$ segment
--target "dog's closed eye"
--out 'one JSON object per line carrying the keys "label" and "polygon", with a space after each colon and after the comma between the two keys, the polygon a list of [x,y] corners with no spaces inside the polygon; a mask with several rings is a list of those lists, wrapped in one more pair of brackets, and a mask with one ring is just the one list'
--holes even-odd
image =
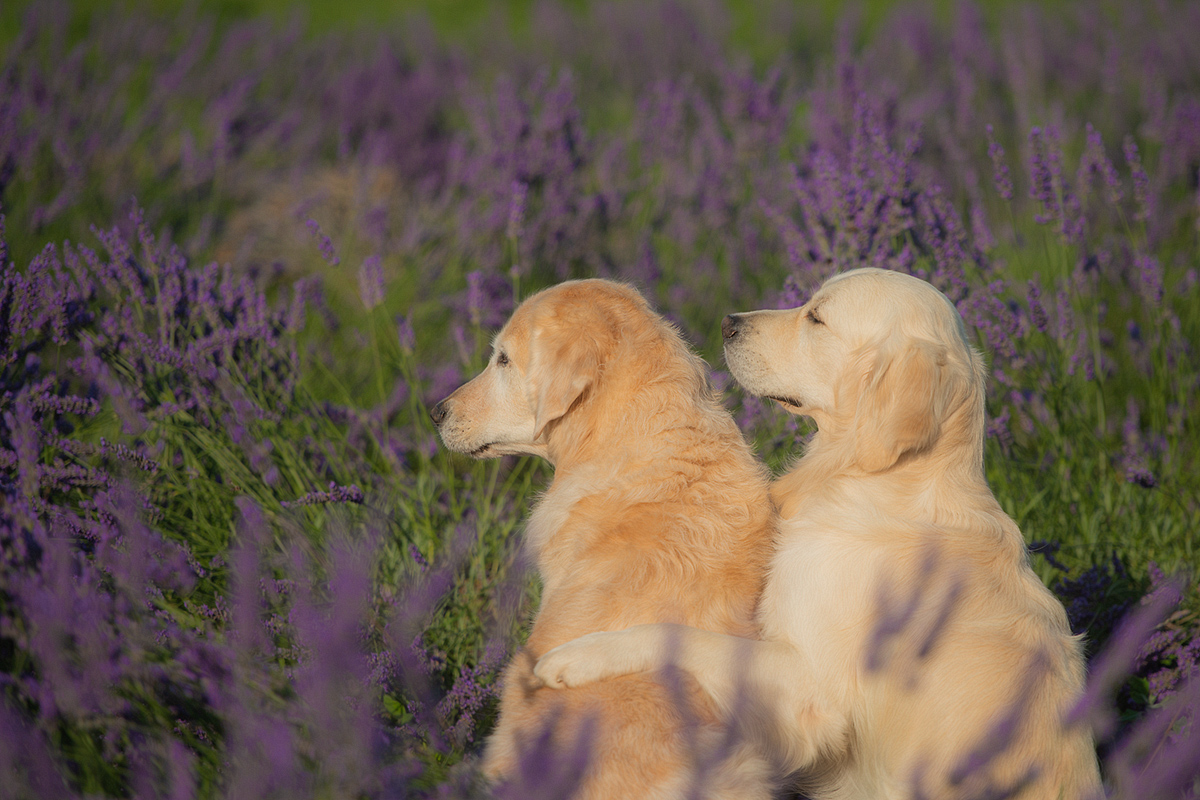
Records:
{"label": "dog's closed eye", "polygon": [[496,365],[501,367],[509,365],[509,357],[505,352],[501,351],[496,357]]}
{"label": "dog's closed eye", "polygon": [[811,309],[806,313],[806,318],[812,323],[818,325],[823,325],[825,324],[822,318],[818,314],[817,309]]}

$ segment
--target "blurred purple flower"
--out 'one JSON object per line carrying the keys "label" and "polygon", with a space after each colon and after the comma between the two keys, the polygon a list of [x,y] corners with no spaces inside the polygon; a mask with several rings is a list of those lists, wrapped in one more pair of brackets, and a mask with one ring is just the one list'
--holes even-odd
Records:
{"label": "blurred purple flower", "polygon": [[483,271],[476,270],[467,273],[466,278],[467,285],[466,292],[466,305],[471,324],[475,326],[481,325],[485,299],[483,286],[484,276]]}
{"label": "blurred purple flower", "polygon": [[1049,318],[1045,308],[1041,302],[1041,291],[1039,282],[1035,279],[1030,279],[1027,285],[1027,297],[1031,322],[1038,332],[1045,333],[1049,327]]}
{"label": "blurred purple flower", "polygon": [[1014,442],[1010,427],[1011,415],[1011,409],[1006,407],[997,415],[989,419],[987,424],[986,435],[991,438],[995,438],[1000,444],[1004,452],[1009,452]]}
{"label": "blurred purple flower", "polygon": [[1140,410],[1136,401],[1131,397],[1127,402],[1126,418],[1122,428],[1123,447],[1118,462],[1123,470],[1126,481],[1148,489],[1154,488],[1157,484],[1157,480],[1149,467],[1149,449],[1143,440],[1140,425]]}
{"label": "blurred purple flower", "polygon": [[1194,211],[1195,217],[1194,226],[1197,232],[1200,232],[1200,167],[1197,167],[1194,179],[1197,187],[1195,193],[1195,206]]}
{"label": "blurred purple flower", "polygon": [[1065,179],[1063,172],[1063,155],[1059,132],[1055,125],[1044,128],[1034,126],[1029,135],[1031,156],[1030,165],[1030,196],[1040,204],[1042,211],[1034,216],[1038,223],[1056,225],[1064,242],[1078,245],[1083,239],[1085,222],[1079,200]]}
{"label": "blurred purple flower", "polygon": [[372,310],[383,303],[385,295],[385,285],[381,258],[377,255],[372,255],[365,259],[359,270],[358,275],[360,297],[365,307],[368,312]]}
{"label": "blurred purple flower", "polygon": [[528,187],[526,183],[520,180],[513,180],[512,185],[512,195],[509,208],[506,231],[507,239],[516,240],[521,237],[525,214],[526,203],[528,192]]}
{"label": "blurred purple flower", "polygon": [[1095,729],[1100,740],[1113,733],[1115,716],[1112,712],[1111,699],[1116,689],[1134,669],[1138,654],[1155,629],[1165,619],[1179,598],[1165,591],[1144,599],[1139,607],[1134,609],[1117,624],[1102,653],[1092,662],[1087,690],[1067,719],[1068,725],[1086,721]]}
{"label": "blurred purple flower", "polygon": [[340,259],[337,255],[333,244],[330,238],[323,233],[319,224],[313,219],[310,218],[306,220],[305,225],[308,229],[316,241],[323,258],[331,266],[336,266],[340,263]]}
{"label": "blurred purple flower", "polygon": [[1071,339],[1076,333],[1073,306],[1070,295],[1066,291],[1059,289],[1056,294],[1056,310],[1057,324],[1055,335],[1059,341],[1065,342]]}
{"label": "blurred purple flower", "polygon": [[811,294],[811,289],[804,288],[794,274],[790,274],[785,278],[783,290],[780,295],[777,307],[782,309],[797,308],[803,305]]}
{"label": "blurred purple flower", "polygon": [[[1180,611],[1170,617],[1143,645],[1138,654],[1137,672],[1148,676],[1149,704],[1156,705],[1182,689],[1188,681],[1194,680],[1200,667],[1200,637],[1186,623],[1190,612]],[[1182,583],[1169,577],[1152,561],[1149,566],[1150,584],[1148,596],[1162,596],[1177,603],[1184,599],[1181,589]]]}
{"label": "blurred purple flower", "polygon": [[1011,201],[1013,196],[1013,186],[1007,165],[1004,160],[1004,149],[995,138],[992,126],[989,122],[986,126],[988,145],[988,154],[993,164],[993,180],[998,193],[1006,201]]}
{"label": "blurred purple flower", "polygon": [[1145,223],[1151,218],[1151,204],[1149,184],[1149,179],[1142,164],[1138,147],[1132,135],[1126,135],[1123,148],[1126,162],[1129,167],[1133,181],[1134,193],[1134,220]]}
{"label": "blurred purple flower", "polygon": [[544,726],[536,737],[523,743],[518,759],[516,774],[507,778],[494,787],[496,800],[524,800],[528,798],[564,798],[572,796],[581,785],[593,755],[593,745],[597,736],[597,721],[592,717],[587,718],[578,728],[576,736],[563,752],[557,744],[555,735],[559,722],[557,716],[544,720]]}
{"label": "blurred purple flower", "polygon": [[465,291],[460,309],[469,320],[471,325],[486,328],[498,328],[506,321],[513,309],[513,298],[512,287],[507,276],[475,270],[467,273]]}
{"label": "blurred purple flower", "polygon": [[1135,259],[1135,265],[1137,269],[1138,287],[1140,292],[1152,306],[1157,307],[1161,306],[1163,298],[1163,271],[1156,257],[1146,254],[1140,254]]}
{"label": "blurred purple flower", "polygon": [[397,340],[402,354],[406,356],[411,356],[415,350],[415,334],[412,322],[412,312],[408,314],[396,317],[397,333]]}
{"label": "blurred purple flower", "polygon": [[1086,125],[1086,142],[1083,154],[1079,162],[1077,184],[1081,193],[1085,192],[1093,176],[1100,176],[1107,191],[1107,199],[1114,208],[1119,207],[1122,197],[1122,189],[1121,180],[1114,165],[1108,157],[1100,134],[1089,121]]}

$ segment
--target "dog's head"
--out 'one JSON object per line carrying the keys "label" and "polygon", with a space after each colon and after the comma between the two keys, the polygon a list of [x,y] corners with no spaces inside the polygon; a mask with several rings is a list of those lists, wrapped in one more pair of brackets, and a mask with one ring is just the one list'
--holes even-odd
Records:
{"label": "dog's head", "polygon": [[653,316],[643,297],[630,287],[604,280],[582,280],[563,283],[540,292],[522,303],[494,339],[489,363],[481,373],[434,406],[430,413],[447,448],[481,458],[513,454],[548,455],[549,438],[556,426],[593,389],[622,332],[637,320]]}
{"label": "dog's head", "polygon": [[980,358],[969,345],[961,318],[950,301],[927,282],[902,273],[876,269],[860,269],[830,278],[806,304],[796,309],[759,311],[727,316],[722,323],[726,360],[734,377],[750,393],[778,401],[788,412],[813,417],[824,441],[840,443],[850,459],[869,472],[885,471],[907,453],[925,451],[947,433],[943,429],[953,412],[968,404],[978,412],[965,415],[964,425],[982,427],[983,368]]}

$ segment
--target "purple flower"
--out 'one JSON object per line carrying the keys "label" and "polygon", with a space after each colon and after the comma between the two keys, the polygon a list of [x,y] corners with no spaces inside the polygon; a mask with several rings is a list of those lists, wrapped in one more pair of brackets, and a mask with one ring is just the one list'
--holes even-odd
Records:
{"label": "purple flower", "polygon": [[429,568],[429,563],[415,544],[409,544],[409,555],[422,573],[428,572]]}
{"label": "purple flower", "polygon": [[1141,293],[1153,306],[1157,307],[1162,304],[1163,296],[1163,278],[1162,269],[1156,257],[1146,254],[1139,254],[1135,259],[1135,265],[1137,269],[1138,286]]}
{"label": "purple flower", "polygon": [[515,179],[512,183],[511,197],[508,214],[506,231],[507,239],[516,240],[521,237],[525,214],[528,191],[528,187],[525,182]]}
{"label": "purple flower", "polygon": [[1132,135],[1127,135],[1124,141],[1124,155],[1132,175],[1134,191],[1134,219],[1144,223],[1150,219],[1151,215],[1149,185],[1149,179],[1142,165],[1138,147]]}
{"label": "purple flower", "polygon": [[1011,448],[1014,441],[1010,428],[1011,410],[1006,407],[996,416],[988,420],[986,431],[987,436],[996,439],[1000,444],[1002,449],[1007,453]]}
{"label": "purple flower", "polygon": [[1030,280],[1028,283],[1027,296],[1031,321],[1037,331],[1044,333],[1048,330],[1049,324],[1049,319],[1046,310],[1041,302],[1041,292],[1039,283],[1035,280]]}
{"label": "purple flower", "polygon": [[513,293],[511,284],[507,278],[499,274],[475,270],[467,273],[463,306],[459,306],[467,317],[471,325],[487,328],[497,328],[505,322],[513,309]]}
{"label": "purple flower", "polygon": [[411,356],[415,349],[415,334],[412,323],[412,316],[411,312],[405,315],[396,317],[397,333],[397,339],[402,355]]}
{"label": "purple flower", "polygon": [[1148,466],[1150,451],[1143,441],[1140,423],[1140,409],[1137,402],[1131,397],[1127,400],[1126,416],[1122,429],[1123,448],[1118,463],[1122,466],[1126,481],[1148,489],[1157,486],[1157,480]]}
{"label": "purple flower", "polygon": [[1197,167],[1196,174],[1194,179],[1197,185],[1197,188],[1195,194],[1195,209],[1194,207],[1195,221],[1194,226],[1198,233],[1200,233],[1200,167]]}
{"label": "purple flower", "polygon": [[1062,161],[1063,155],[1057,127],[1051,126],[1044,129],[1035,126],[1030,133],[1030,196],[1040,203],[1042,210],[1034,219],[1041,224],[1056,224],[1064,242],[1077,244],[1082,241],[1085,223],[1079,201],[1064,179]]}
{"label": "purple flower", "polygon": [[484,278],[484,273],[478,270],[467,272],[466,304],[471,324],[477,326],[481,325],[485,299],[483,284]]}
{"label": "purple flower", "polygon": [[385,295],[385,285],[381,258],[375,254],[365,259],[359,270],[358,275],[360,297],[365,307],[368,312],[383,303]]}
{"label": "purple flower", "polygon": [[26,498],[35,498],[40,496],[38,458],[40,450],[39,441],[39,430],[34,421],[33,403],[27,395],[23,394],[16,400],[14,412],[4,414],[4,421],[13,446],[18,478],[18,489]]}
{"label": "purple flower", "polygon": [[364,502],[364,494],[357,485],[341,486],[332,481],[329,484],[328,491],[316,490],[305,494],[293,501],[282,501],[281,506],[286,507],[293,507],[323,504],[338,504],[347,503],[360,504]]}
{"label": "purple flower", "polygon": [[[1146,598],[1141,606],[1132,610],[1119,623],[1108,640],[1102,653],[1092,662],[1087,690],[1067,719],[1069,725],[1087,720],[1101,739],[1111,734],[1114,726],[1114,718],[1111,712],[1111,699],[1116,688],[1133,670],[1138,654],[1153,631],[1164,619],[1177,602],[1178,597],[1164,592]],[[1111,587],[1105,585],[1097,588],[1099,592],[1107,593]],[[1090,570],[1084,577],[1094,580]]]}
{"label": "purple flower", "polygon": [[559,722],[555,716],[544,721],[544,726],[537,736],[523,742],[519,753],[516,772],[494,788],[495,796],[500,800],[520,800],[531,797],[559,798],[573,796],[582,783],[593,754],[593,746],[598,736],[596,717],[585,718],[578,728],[575,738],[565,749],[560,749],[556,741],[555,730]]}
{"label": "purple flower", "polygon": [[27,787],[33,797],[68,797],[69,790],[42,732],[27,725],[15,710],[9,709],[7,698],[0,702],[0,771],[16,798],[21,788]]}
{"label": "purple flower", "polygon": [[437,712],[444,719],[455,720],[450,731],[459,742],[473,742],[477,716],[491,703],[499,698],[495,678],[506,656],[505,650],[492,646],[478,665],[461,667],[453,686],[437,705]]}
{"label": "purple flower", "polygon": [[811,294],[811,289],[804,288],[794,274],[790,274],[785,278],[783,291],[781,292],[777,307],[782,309],[797,308],[805,303]]}
{"label": "purple flower", "polygon": [[993,164],[993,178],[994,184],[1001,198],[1007,201],[1011,201],[1013,194],[1013,186],[1007,165],[1004,160],[1004,149],[995,138],[992,126],[989,122],[986,126],[988,145],[988,154]]}
{"label": "purple flower", "polygon": [[320,225],[313,219],[310,218],[306,220],[305,225],[316,240],[322,256],[330,266],[336,266],[340,263],[340,259],[337,255],[333,244],[330,238],[322,232]]}
{"label": "purple flower", "polygon": [[1056,338],[1065,342],[1075,334],[1074,315],[1073,307],[1070,296],[1066,291],[1060,289],[1056,294],[1056,306],[1057,328],[1055,332]]}
{"label": "purple flower", "polygon": [[1095,175],[1101,176],[1108,194],[1108,200],[1115,207],[1119,207],[1122,196],[1121,180],[1116,169],[1106,154],[1100,133],[1094,129],[1091,123],[1086,124],[1086,142],[1084,152],[1079,164],[1077,183],[1081,193],[1085,191],[1091,178]]}
{"label": "purple flower", "polygon": [[662,277],[662,268],[655,252],[655,248],[649,238],[645,236],[638,247],[638,255],[635,262],[629,271],[628,275],[636,284],[649,290],[657,286]]}

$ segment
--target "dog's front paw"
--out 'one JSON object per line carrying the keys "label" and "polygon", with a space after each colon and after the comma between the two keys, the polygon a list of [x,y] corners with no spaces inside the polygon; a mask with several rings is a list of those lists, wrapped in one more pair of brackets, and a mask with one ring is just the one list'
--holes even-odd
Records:
{"label": "dog's front paw", "polygon": [[594,656],[598,648],[602,648],[603,633],[594,633],[585,635],[547,651],[537,662],[533,669],[535,676],[547,687],[557,689],[576,687],[595,682],[605,677],[603,666]]}

